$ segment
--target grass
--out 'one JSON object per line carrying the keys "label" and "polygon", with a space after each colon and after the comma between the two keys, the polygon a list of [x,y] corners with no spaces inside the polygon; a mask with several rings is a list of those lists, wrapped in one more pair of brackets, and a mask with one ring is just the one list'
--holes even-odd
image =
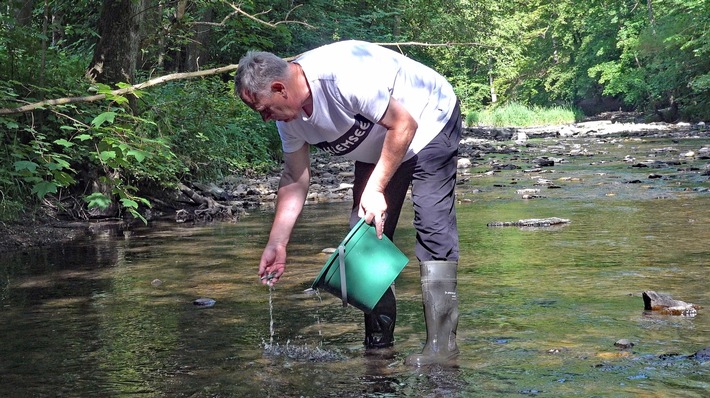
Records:
{"label": "grass", "polygon": [[476,111],[468,113],[466,119],[467,126],[482,125],[501,127],[507,126],[512,127],[525,127],[573,123],[581,117],[581,112],[570,107],[557,106],[546,108],[536,106],[530,107],[517,103],[510,103],[505,105],[480,111]]}

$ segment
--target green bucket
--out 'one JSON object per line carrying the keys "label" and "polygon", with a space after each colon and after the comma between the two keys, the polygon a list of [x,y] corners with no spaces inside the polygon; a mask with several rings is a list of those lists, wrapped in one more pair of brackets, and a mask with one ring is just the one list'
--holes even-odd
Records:
{"label": "green bucket", "polygon": [[384,235],[381,240],[377,238],[375,228],[361,219],[351,230],[338,247],[337,251],[332,254],[312,284],[312,289],[322,289],[341,298],[345,307],[348,303],[369,314],[409,261],[407,257]]}

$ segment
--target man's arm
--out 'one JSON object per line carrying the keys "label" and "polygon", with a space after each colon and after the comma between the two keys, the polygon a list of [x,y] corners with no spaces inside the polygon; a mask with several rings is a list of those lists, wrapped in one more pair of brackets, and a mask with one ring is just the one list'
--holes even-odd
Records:
{"label": "man's arm", "polygon": [[295,224],[302,210],[308,191],[310,179],[310,167],[309,144],[304,144],[300,149],[294,152],[284,154],[284,169],[281,176],[277,196],[275,215],[268,241],[263,253],[259,266],[259,275],[263,283],[274,284],[284,272],[286,259],[286,248]]}
{"label": "man's arm", "polygon": [[407,110],[394,98],[390,97],[388,108],[378,124],[388,128],[380,157],[364,190],[360,203],[359,215],[366,218],[366,222],[370,223],[374,220],[378,238],[381,238],[383,232],[387,206],[384,196],[384,191],[391,178],[399,167],[413,139],[418,127],[417,122]]}

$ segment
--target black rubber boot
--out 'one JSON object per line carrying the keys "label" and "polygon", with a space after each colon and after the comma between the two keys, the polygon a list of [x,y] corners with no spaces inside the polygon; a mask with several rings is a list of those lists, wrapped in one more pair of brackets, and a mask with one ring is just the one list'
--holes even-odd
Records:
{"label": "black rubber boot", "polygon": [[424,366],[437,364],[447,366],[454,365],[454,361],[459,354],[459,350],[456,341],[458,318],[457,281],[457,261],[428,261],[420,263],[422,292],[427,334],[427,341],[421,354],[413,354],[406,357],[405,364],[412,366]]}
{"label": "black rubber boot", "polygon": [[370,314],[364,313],[365,329],[365,333],[364,346],[368,349],[372,349],[385,348],[393,346],[394,340],[394,332],[396,317],[396,302],[393,285],[387,290]]}

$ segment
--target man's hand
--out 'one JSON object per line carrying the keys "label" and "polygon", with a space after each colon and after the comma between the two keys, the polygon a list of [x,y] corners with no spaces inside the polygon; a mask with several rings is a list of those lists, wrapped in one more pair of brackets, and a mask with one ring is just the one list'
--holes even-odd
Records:
{"label": "man's hand", "polygon": [[262,283],[272,286],[277,282],[285,270],[286,254],[286,249],[284,246],[274,245],[267,245],[265,248],[260,261],[259,268],[259,276]]}
{"label": "man's hand", "polygon": [[372,190],[366,188],[360,200],[359,214],[360,218],[365,218],[365,222],[369,224],[374,224],[377,236],[381,240],[387,215],[387,204],[383,192]]}

